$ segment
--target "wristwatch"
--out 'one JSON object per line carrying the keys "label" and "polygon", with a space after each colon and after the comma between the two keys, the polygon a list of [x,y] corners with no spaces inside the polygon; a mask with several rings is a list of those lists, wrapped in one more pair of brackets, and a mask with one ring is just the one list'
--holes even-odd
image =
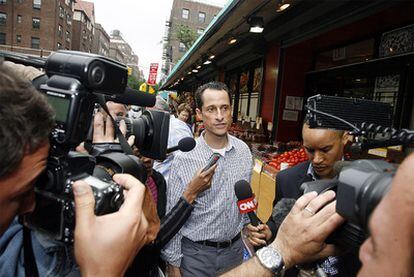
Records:
{"label": "wristwatch", "polygon": [[271,246],[267,246],[260,249],[256,252],[256,255],[261,264],[266,268],[272,272],[276,276],[282,276],[282,272],[284,272],[285,268],[283,259],[279,251]]}

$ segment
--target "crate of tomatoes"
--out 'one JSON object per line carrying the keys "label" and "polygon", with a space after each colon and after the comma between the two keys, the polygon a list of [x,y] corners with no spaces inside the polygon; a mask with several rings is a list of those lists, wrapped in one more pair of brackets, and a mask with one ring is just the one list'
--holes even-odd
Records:
{"label": "crate of tomatoes", "polygon": [[304,149],[305,148],[298,148],[300,149],[296,149],[289,151],[285,152],[281,154],[275,155],[269,163],[269,165],[277,170],[280,170],[280,167],[281,163],[288,163],[290,167],[294,166],[300,163],[308,160],[308,158]]}

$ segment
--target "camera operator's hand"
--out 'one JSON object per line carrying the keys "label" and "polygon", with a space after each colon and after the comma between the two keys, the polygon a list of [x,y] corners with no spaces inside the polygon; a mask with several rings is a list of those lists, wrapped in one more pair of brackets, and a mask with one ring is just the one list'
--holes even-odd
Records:
{"label": "camera operator's hand", "polygon": [[154,239],[154,234],[148,235],[148,222],[143,213],[143,204],[146,187],[132,176],[127,174],[116,174],[112,179],[125,188],[125,200],[118,212],[113,213],[97,217],[94,213],[95,200],[90,186],[85,181],[78,181],[74,183],[73,188],[75,197],[76,215],[75,242],[75,253],[76,259],[81,269],[82,274],[86,276],[122,276],[131,262],[143,245]]}
{"label": "camera operator's hand", "polygon": [[[107,115],[101,112],[97,112],[94,117],[93,122],[93,143],[111,143],[118,142],[118,139],[115,139],[115,130],[111,118]],[[121,132],[125,136],[127,129],[126,125],[124,120],[121,120],[119,126]],[[134,144],[135,136],[131,135],[128,139],[128,143],[131,147]]]}
{"label": "camera operator's hand", "polygon": [[210,168],[202,173],[202,169],[199,169],[193,177],[191,181],[186,188],[183,194],[183,196],[191,205],[197,197],[199,193],[203,192],[211,187],[211,183],[216,167],[217,169],[217,163]]}
{"label": "camera operator's hand", "polygon": [[266,245],[268,240],[271,238],[272,234],[271,230],[269,229],[268,225],[264,224],[260,224],[257,226],[253,226],[252,224],[248,224],[246,227],[247,237],[248,241],[254,246],[257,246]]}
{"label": "camera operator's hand", "polygon": [[286,268],[299,264],[320,259],[332,255],[338,254],[339,250],[334,245],[330,245],[325,243],[326,238],[340,225],[344,222],[343,218],[335,212],[336,201],[331,202],[335,197],[335,191],[328,191],[318,196],[315,192],[311,192],[304,195],[297,200],[291,211],[283,222],[278,231],[276,238],[271,245],[280,250],[285,263]]}

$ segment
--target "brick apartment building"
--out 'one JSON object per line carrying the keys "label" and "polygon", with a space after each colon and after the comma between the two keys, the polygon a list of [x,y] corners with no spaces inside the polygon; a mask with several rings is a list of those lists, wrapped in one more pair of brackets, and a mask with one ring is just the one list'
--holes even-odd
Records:
{"label": "brick apartment building", "polygon": [[184,54],[188,50],[183,42],[179,41],[177,37],[177,32],[181,27],[179,26],[187,26],[192,29],[197,36],[201,35],[209,24],[220,11],[223,8],[198,2],[194,0],[174,0],[170,16],[170,20],[166,22],[166,28],[167,26],[163,57],[163,74],[168,75],[171,70],[177,62]]}
{"label": "brick apartment building", "polygon": [[95,23],[94,33],[93,38],[94,36],[92,48],[92,53],[93,53],[104,56],[109,56],[110,41],[110,37],[101,24],[97,23]]}
{"label": "brick apartment building", "polygon": [[59,49],[72,49],[72,24],[74,0],[0,0],[0,49],[37,55],[47,55],[52,51]]}
{"label": "brick apartment building", "polygon": [[139,79],[140,74],[138,66],[139,59],[137,55],[133,51],[131,47],[124,39],[121,32],[118,30],[112,30],[110,37],[110,46],[109,57],[113,59],[117,60],[127,65],[132,69],[131,75]]}
{"label": "brick apartment building", "polygon": [[74,6],[73,23],[72,50],[75,50],[85,52],[92,52],[93,48],[93,44],[95,19],[94,4],[90,2],[82,1],[77,1]]}

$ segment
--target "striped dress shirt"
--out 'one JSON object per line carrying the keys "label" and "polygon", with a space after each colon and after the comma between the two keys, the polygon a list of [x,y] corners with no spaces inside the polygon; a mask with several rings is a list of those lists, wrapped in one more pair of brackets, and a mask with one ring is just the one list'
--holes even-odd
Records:
{"label": "striped dress shirt", "polygon": [[[228,134],[228,143],[224,156],[221,156],[217,163],[218,165],[213,176],[211,188],[199,194],[193,205],[194,209],[191,215],[180,231],[167,245],[162,252],[163,259],[175,266],[179,267],[181,262],[182,255],[181,246],[181,240],[183,236],[193,241],[200,241],[207,240],[220,242],[230,240],[237,235],[248,221],[247,217],[240,214],[237,205],[237,200],[234,190],[234,184],[241,179],[250,182],[253,163],[252,155],[247,145],[242,141]],[[175,205],[192,179],[197,170],[204,167],[214,151],[205,142],[202,134],[197,140],[196,146],[192,151],[185,153],[178,153],[173,161],[170,172],[169,181],[167,185],[167,212]]]}

